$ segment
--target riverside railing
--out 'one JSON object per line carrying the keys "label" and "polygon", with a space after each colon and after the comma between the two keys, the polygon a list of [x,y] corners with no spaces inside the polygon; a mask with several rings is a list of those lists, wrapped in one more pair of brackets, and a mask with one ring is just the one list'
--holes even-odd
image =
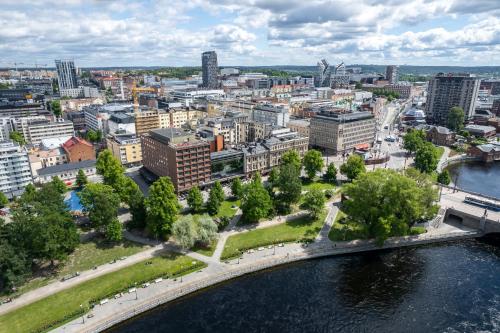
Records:
{"label": "riverside railing", "polygon": [[160,305],[188,294],[208,287],[243,275],[291,262],[337,254],[360,252],[418,244],[422,244],[434,241],[444,241],[463,238],[475,237],[481,235],[481,232],[471,231],[466,232],[437,234],[424,234],[412,236],[400,237],[386,240],[382,247],[377,246],[373,240],[353,242],[348,244],[337,244],[331,242],[327,244],[319,243],[314,243],[300,250],[302,252],[288,252],[286,255],[282,254],[279,256],[275,255],[271,258],[262,259],[249,264],[239,266],[238,268],[231,268],[226,272],[192,281],[184,284],[175,289],[165,291],[155,297],[146,300],[134,307],[133,309],[114,314],[112,318],[99,321],[84,329],[83,332],[100,332],[141,313],[152,309]]}

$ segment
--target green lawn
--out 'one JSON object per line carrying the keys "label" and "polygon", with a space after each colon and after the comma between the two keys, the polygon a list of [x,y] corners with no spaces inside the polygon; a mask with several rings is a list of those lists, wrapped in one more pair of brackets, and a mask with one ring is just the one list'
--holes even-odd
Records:
{"label": "green lawn", "polygon": [[206,247],[196,246],[191,249],[193,251],[200,254],[210,257],[212,256],[216,248],[218,241],[216,240],[209,245],[211,246]]}
{"label": "green lawn", "polygon": [[240,251],[244,251],[250,249],[273,244],[280,243],[291,242],[301,240],[313,240],[322,228],[326,215],[326,211],[321,214],[319,219],[313,221],[308,215],[304,217],[287,222],[283,224],[271,227],[253,230],[236,235],[230,236],[227,240],[221,258],[223,260],[233,258],[238,256]]}
{"label": "green lawn", "polygon": [[232,218],[236,213],[237,212],[237,208],[232,208],[232,206],[240,207],[240,200],[230,199],[227,200],[223,201],[216,217],[222,217],[224,216]]}
{"label": "green lawn", "polygon": [[[175,254],[166,254],[161,257],[156,257],[88,281],[69,289],[60,292],[16,310],[0,316],[0,333],[21,332],[39,332],[46,331],[81,315],[80,303],[86,307],[91,303],[114,295],[119,292],[127,289],[136,283],[140,284],[161,277],[183,275],[199,269],[207,265],[189,257]],[[152,265],[146,265],[146,261],[151,261]]]}
{"label": "green lawn", "polygon": [[438,160],[440,159],[443,154],[445,149],[443,148],[445,147],[438,147],[437,145],[436,150],[436,156]]}
{"label": "green lawn", "polygon": [[60,279],[66,275],[91,269],[95,266],[98,266],[119,258],[132,255],[147,249],[149,246],[125,240],[117,244],[112,245],[106,242],[102,239],[93,239],[79,245],[71,255],[69,255],[65,262],[60,264],[56,271],[49,276],[43,277],[37,277],[20,286],[14,294],[9,295],[9,297],[15,297],[24,293],[44,286],[54,281]]}
{"label": "green lawn", "polygon": [[313,189],[324,190],[332,190],[336,187],[333,184],[326,182],[323,180],[317,180],[313,182],[309,182],[308,180],[304,180],[303,183],[302,190],[305,191],[309,191]]}
{"label": "green lawn", "polygon": [[335,241],[350,241],[356,239],[368,239],[368,232],[364,226],[351,220],[346,219],[346,214],[339,210],[333,225],[330,231],[328,236],[330,240]]}

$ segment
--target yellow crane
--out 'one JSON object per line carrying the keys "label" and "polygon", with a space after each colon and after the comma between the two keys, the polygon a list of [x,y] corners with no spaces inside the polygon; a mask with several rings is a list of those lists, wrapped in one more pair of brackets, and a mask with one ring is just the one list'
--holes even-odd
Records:
{"label": "yellow crane", "polygon": [[132,93],[134,104],[134,113],[137,115],[139,111],[139,106],[138,97],[139,93],[146,92],[153,92],[157,91],[153,88],[149,87],[137,87],[136,85],[136,81],[134,80],[132,89]]}

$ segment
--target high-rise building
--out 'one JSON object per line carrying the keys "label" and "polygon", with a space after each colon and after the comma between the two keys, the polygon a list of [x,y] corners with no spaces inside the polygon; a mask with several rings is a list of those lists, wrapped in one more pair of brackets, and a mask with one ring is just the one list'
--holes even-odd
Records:
{"label": "high-rise building", "polygon": [[70,60],[55,60],[56,69],[57,71],[59,91],[61,92],[65,90],[72,89],[77,89],[78,87],[76,70],[75,66],[74,61]]}
{"label": "high-rise building", "polygon": [[218,87],[218,78],[217,80],[218,70],[217,55],[215,51],[208,51],[203,53],[202,54],[202,77],[203,87],[214,89]]}
{"label": "high-rise building", "polygon": [[177,129],[169,128],[171,129],[155,129],[142,136],[142,152],[143,166],[158,177],[169,176],[175,188],[176,192],[182,192],[187,191],[194,186],[202,185],[210,181],[211,175],[210,152],[210,145],[207,141],[202,141],[196,138],[195,134]]}
{"label": "high-rise building", "polygon": [[330,87],[331,68],[327,60],[323,59],[317,63],[318,67],[318,75],[316,85],[318,87]]}
{"label": "high-rise building", "polygon": [[431,122],[441,125],[446,125],[448,121],[448,116],[449,112],[452,107],[461,107],[464,111],[466,120],[472,117],[475,109],[475,105],[479,90],[480,80],[469,74],[449,74],[439,73],[429,81],[428,90],[427,101],[425,110],[426,116]]}
{"label": "high-rise building", "polygon": [[398,81],[398,66],[394,65],[390,65],[386,67],[386,80],[388,80],[390,84],[396,84]]}
{"label": "high-rise building", "polygon": [[27,152],[16,143],[9,141],[1,141],[0,146],[0,191],[10,198],[14,196],[18,196],[24,192],[24,188],[30,183],[32,183],[32,178],[29,160]]}

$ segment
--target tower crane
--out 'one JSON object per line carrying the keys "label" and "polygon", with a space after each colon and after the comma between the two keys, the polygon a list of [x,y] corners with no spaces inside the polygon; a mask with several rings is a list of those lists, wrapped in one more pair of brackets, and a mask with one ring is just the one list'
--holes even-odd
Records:
{"label": "tower crane", "polygon": [[135,113],[136,117],[139,112],[139,106],[138,97],[139,93],[144,92],[153,92],[157,91],[153,88],[149,87],[137,87],[136,85],[136,81],[134,80],[132,88],[132,93],[134,104],[134,115]]}

